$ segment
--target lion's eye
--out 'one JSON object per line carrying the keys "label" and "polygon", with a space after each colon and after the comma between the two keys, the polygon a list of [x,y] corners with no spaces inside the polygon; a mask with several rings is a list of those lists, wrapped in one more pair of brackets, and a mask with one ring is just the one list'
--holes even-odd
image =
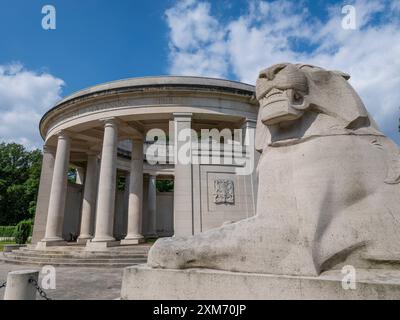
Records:
{"label": "lion's eye", "polygon": [[323,70],[318,70],[311,73],[312,79],[316,82],[323,83],[327,81],[331,78],[332,74],[330,72]]}

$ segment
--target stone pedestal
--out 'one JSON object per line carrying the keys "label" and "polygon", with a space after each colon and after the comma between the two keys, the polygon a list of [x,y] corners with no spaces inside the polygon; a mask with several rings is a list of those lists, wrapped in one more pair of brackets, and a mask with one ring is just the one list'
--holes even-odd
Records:
{"label": "stone pedestal", "polygon": [[277,299],[390,299],[400,299],[400,271],[376,270],[363,270],[357,269],[356,276],[356,289],[343,289],[342,284],[343,274],[338,270],[333,270],[316,277],[276,275],[230,272],[206,269],[191,269],[183,270],[161,269],[153,269],[144,264],[125,268],[123,278],[121,294],[121,299],[144,300],[148,299],[167,300],[191,299],[196,300],[231,300],[235,299],[246,300]]}
{"label": "stone pedestal", "polygon": [[67,246],[68,242],[64,240],[52,240],[50,241],[46,240],[41,240],[35,244],[35,248],[38,250],[45,250],[48,248],[60,246]]}
{"label": "stone pedestal", "polygon": [[144,243],[144,238],[139,238],[135,239],[122,239],[120,243],[122,245],[135,245],[139,244]]}
{"label": "stone pedestal", "polygon": [[37,242],[36,247],[37,250],[46,250],[46,248],[58,246],[65,246],[67,245],[67,241],[63,240],[45,241],[42,240],[42,241]]}
{"label": "stone pedestal", "polygon": [[86,245],[89,240],[90,242],[91,238],[86,238],[78,237],[76,243],[77,241],[77,245],[78,244]]}
{"label": "stone pedestal", "polygon": [[39,271],[35,270],[20,270],[18,271],[14,271],[9,273],[7,277],[7,283],[5,292],[4,296],[4,300],[36,300],[36,296],[37,292],[35,288],[31,282],[30,284],[30,279],[38,281],[39,275]]}
{"label": "stone pedestal", "polygon": [[101,241],[96,242],[92,240],[88,241],[87,240],[85,250],[88,251],[102,251],[106,249],[111,247],[115,247],[120,245],[120,241]]}

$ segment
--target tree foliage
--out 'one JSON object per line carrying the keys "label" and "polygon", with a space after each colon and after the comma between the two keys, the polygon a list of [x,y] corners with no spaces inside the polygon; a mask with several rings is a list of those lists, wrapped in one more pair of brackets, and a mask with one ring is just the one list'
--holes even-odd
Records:
{"label": "tree foliage", "polygon": [[15,228],[14,235],[16,244],[25,244],[27,241],[32,232],[32,226],[33,228],[32,220],[24,220],[19,222]]}
{"label": "tree foliage", "polygon": [[14,143],[0,143],[0,225],[16,225],[19,221],[33,218],[35,212],[37,195],[40,177],[42,154],[40,150],[36,150],[30,151],[25,149],[22,145]]}
{"label": "tree foliage", "polygon": [[172,192],[174,189],[174,181],[172,180],[157,180],[156,183],[156,187],[159,192]]}

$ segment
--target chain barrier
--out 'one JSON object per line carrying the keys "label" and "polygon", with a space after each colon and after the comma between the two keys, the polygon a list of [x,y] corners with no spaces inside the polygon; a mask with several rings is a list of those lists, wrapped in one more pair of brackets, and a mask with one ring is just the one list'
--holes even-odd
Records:
{"label": "chain barrier", "polygon": [[35,279],[31,278],[29,279],[29,283],[31,283],[35,288],[41,297],[46,300],[52,300],[52,299],[48,297],[45,291],[39,286],[37,281]]}
{"label": "chain barrier", "polygon": [[1,289],[6,286],[7,282],[3,282],[0,286],[0,290]]}

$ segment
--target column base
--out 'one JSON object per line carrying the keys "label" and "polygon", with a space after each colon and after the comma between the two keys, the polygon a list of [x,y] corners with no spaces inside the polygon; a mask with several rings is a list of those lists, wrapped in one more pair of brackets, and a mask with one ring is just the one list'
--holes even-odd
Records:
{"label": "column base", "polygon": [[121,245],[133,245],[143,243],[145,240],[143,236],[140,236],[136,237],[132,237],[126,238],[122,240],[121,241]]}
{"label": "column base", "polygon": [[79,244],[85,244],[83,245],[87,244],[87,242],[92,240],[92,237],[88,236],[89,237],[84,236],[86,237],[78,237],[77,242]]}
{"label": "column base", "polygon": [[48,240],[44,239],[40,241],[36,244],[36,249],[43,250],[50,247],[59,246],[65,246],[67,245],[67,241],[63,240]]}
{"label": "column base", "polygon": [[102,250],[112,247],[115,247],[120,245],[120,241],[113,240],[109,241],[96,241],[90,240],[92,241],[87,241],[85,250],[91,251]]}

